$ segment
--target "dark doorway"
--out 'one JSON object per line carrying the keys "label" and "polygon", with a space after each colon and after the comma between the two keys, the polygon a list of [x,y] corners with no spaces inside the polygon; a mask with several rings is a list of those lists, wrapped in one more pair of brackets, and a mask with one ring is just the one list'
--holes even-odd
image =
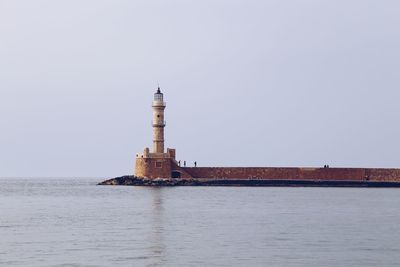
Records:
{"label": "dark doorway", "polygon": [[171,174],[172,178],[181,178],[181,173],[178,171],[172,171],[172,176]]}

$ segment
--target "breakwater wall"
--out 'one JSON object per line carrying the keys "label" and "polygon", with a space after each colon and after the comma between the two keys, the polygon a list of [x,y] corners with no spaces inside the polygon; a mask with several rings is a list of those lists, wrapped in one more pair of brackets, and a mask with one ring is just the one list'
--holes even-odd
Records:
{"label": "breakwater wall", "polygon": [[217,180],[223,179],[234,180],[291,180],[314,181],[355,181],[388,182],[400,182],[400,169],[366,168],[277,168],[269,167],[263,168],[241,167],[183,167],[185,168],[175,169],[181,173],[182,178],[191,178]]}
{"label": "breakwater wall", "polygon": [[154,186],[158,187],[163,186],[244,186],[249,187],[282,186],[311,187],[383,187],[400,188],[400,182],[368,181],[338,181],[316,180],[281,180],[261,179],[257,180],[251,179],[247,180],[243,179],[202,179],[196,178],[184,179],[162,178],[152,179],[136,177],[137,176],[121,176],[101,182],[97,185],[113,185],[136,186]]}

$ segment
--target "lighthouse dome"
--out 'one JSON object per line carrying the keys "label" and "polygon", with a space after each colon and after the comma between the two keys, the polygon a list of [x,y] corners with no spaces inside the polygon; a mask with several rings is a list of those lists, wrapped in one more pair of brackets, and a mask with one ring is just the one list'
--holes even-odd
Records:
{"label": "lighthouse dome", "polygon": [[163,93],[161,91],[159,86],[158,89],[156,93],[154,95],[154,101],[159,102],[163,102]]}

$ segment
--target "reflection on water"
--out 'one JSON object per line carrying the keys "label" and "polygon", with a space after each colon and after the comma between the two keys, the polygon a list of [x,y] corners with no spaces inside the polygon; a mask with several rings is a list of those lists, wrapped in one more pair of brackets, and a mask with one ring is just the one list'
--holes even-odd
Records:
{"label": "reflection on water", "polygon": [[400,205],[399,189],[327,188],[253,188],[193,187],[171,188],[121,187],[96,186],[97,179],[0,179],[0,266],[289,266],[397,266],[400,261],[400,214],[397,209]]}
{"label": "reflection on water", "polygon": [[165,262],[165,257],[166,249],[164,241],[164,233],[165,227],[164,229],[163,211],[164,213],[163,205],[162,192],[163,194],[162,188],[149,188],[152,200],[152,210],[151,227],[152,229],[150,239],[150,254],[153,255],[154,261],[154,265],[161,265],[164,260]]}

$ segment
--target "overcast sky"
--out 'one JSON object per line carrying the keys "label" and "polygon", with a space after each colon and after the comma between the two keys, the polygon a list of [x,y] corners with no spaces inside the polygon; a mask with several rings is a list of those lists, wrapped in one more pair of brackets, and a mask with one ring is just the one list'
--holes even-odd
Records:
{"label": "overcast sky", "polygon": [[166,132],[167,146],[176,148],[178,158],[190,162],[197,160],[200,166],[322,166],[329,163],[333,167],[400,167],[400,0],[203,0],[199,1],[175,0],[62,0],[0,0],[0,176],[114,176],[133,173],[135,154],[152,145],[151,102],[158,83],[165,94],[167,127]]}

